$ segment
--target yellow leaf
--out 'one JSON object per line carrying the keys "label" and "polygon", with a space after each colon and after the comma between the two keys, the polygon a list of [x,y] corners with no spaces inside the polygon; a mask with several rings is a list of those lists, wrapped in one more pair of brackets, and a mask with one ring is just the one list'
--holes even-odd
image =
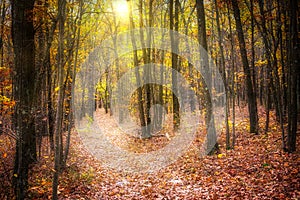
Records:
{"label": "yellow leaf", "polygon": [[59,86],[55,88],[54,91],[56,92],[60,89]]}
{"label": "yellow leaf", "polygon": [[18,177],[18,175],[16,174],[12,175],[15,177]]}
{"label": "yellow leaf", "polygon": [[218,154],[217,157],[219,158],[221,158],[225,155],[223,154]]}

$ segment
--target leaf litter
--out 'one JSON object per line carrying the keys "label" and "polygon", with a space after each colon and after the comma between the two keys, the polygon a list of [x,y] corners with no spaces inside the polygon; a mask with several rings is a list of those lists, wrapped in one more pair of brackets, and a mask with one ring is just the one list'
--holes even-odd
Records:
{"label": "leaf litter", "polygon": [[[297,152],[289,154],[281,150],[281,136],[280,129],[271,114],[271,126],[276,127],[266,134],[254,135],[247,133],[246,121],[243,116],[237,116],[236,130],[237,138],[235,149],[225,150],[225,129],[220,136],[218,141],[220,148],[216,155],[199,157],[199,147],[202,141],[201,137],[204,133],[199,133],[186,153],[173,163],[157,172],[149,173],[127,173],[104,167],[85,147],[76,131],[72,132],[70,155],[66,168],[62,171],[59,181],[59,199],[66,199],[229,199],[300,199],[300,174],[299,139]],[[33,166],[29,175],[29,199],[51,199],[53,167],[53,153],[49,153],[49,146],[45,140],[43,147],[43,151],[38,163]],[[138,152],[139,147],[146,151],[152,151],[170,142],[166,137],[155,137],[147,141],[137,138],[116,138],[117,128],[108,115],[100,114],[97,120],[104,120],[108,131],[115,142],[128,150]],[[2,163],[8,159],[12,159],[11,153],[1,146]],[[1,135],[0,141],[4,142],[5,136]],[[6,167],[2,164],[0,172]],[[262,120],[259,125],[263,127]],[[0,191],[6,191],[2,187]],[[125,140],[127,145],[123,145]]]}

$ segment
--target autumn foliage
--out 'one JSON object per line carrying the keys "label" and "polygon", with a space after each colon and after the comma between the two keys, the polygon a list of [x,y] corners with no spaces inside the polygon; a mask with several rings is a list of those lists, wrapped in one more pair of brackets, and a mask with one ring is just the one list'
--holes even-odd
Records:
{"label": "autumn foliage", "polygon": [[[0,5],[0,199],[200,199],[300,199],[299,100],[300,77],[299,66],[299,4],[297,0],[280,1],[248,0],[198,0],[194,1],[182,0],[156,1],[144,0],[1,0]],[[92,138],[100,140],[98,130],[116,147],[133,154],[144,155],[162,149],[173,141],[179,133],[180,127],[195,128],[195,136],[183,154],[177,158],[168,158],[174,162],[150,173],[146,171],[128,172],[109,167],[99,157],[97,149],[101,141],[94,140],[90,148],[86,146],[84,137],[80,131],[84,130]],[[132,129],[125,130],[120,124],[131,126],[126,120],[131,118],[135,124]],[[187,84],[182,86],[181,75]],[[188,115],[190,121],[182,120]],[[113,157],[113,152],[106,152]]]}

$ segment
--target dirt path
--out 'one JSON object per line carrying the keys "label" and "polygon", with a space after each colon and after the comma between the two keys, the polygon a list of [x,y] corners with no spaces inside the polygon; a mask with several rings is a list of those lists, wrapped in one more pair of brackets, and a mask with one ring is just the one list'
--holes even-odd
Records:
{"label": "dirt path", "polygon": [[[72,199],[76,198],[89,199],[223,199],[231,198],[236,199],[268,199],[272,198],[283,199],[296,199],[300,197],[300,181],[299,168],[300,164],[299,151],[293,155],[289,155],[280,151],[280,132],[274,127],[269,135],[264,135],[254,136],[247,133],[244,126],[245,121],[241,120],[237,123],[239,125],[237,131],[238,136],[237,145],[234,150],[227,151],[221,145],[219,154],[211,156],[199,157],[196,147],[199,141],[195,140],[189,150],[176,161],[172,164],[163,168],[159,171],[154,173],[132,173],[118,172],[117,170],[105,167],[102,162],[103,157],[99,160],[96,156],[92,156],[80,141],[77,134],[73,135],[72,144],[73,148],[69,166],[70,169],[63,175],[62,180],[67,179],[66,184],[76,184],[72,191],[61,190],[62,199]],[[116,133],[115,143],[123,141],[117,135],[113,119],[100,112],[95,118],[106,125],[103,128],[104,132],[110,132],[112,136]],[[126,142],[129,146],[133,141],[135,144],[148,145],[143,140],[135,138]],[[76,168],[75,170],[79,178],[72,180],[72,168]],[[225,140],[223,133],[220,139],[220,144],[224,144]],[[164,137],[158,137],[163,144],[164,140],[169,141]],[[94,148],[105,148],[97,143]]]}

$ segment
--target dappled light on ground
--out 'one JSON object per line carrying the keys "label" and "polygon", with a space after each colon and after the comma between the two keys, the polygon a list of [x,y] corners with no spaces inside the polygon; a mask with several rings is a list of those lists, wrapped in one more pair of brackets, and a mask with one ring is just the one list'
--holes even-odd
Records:
{"label": "dappled light on ground", "polygon": [[[293,154],[284,153],[280,148],[280,133],[279,128],[275,123],[272,114],[272,129],[268,134],[252,135],[247,132],[247,126],[242,114],[239,114],[237,122],[237,140],[235,149],[226,151],[223,145],[217,154],[200,158],[198,154],[199,150],[197,146],[200,142],[195,139],[188,151],[172,164],[155,173],[124,173],[103,166],[84,146],[78,134],[73,132],[72,137],[70,157],[65,170],[61,175],[59,187],[59,193],[60,199],[162,199],[214,199],[227,198],[268,199],[272,198],[279,199],[297,199],[300,194],[300,182],[299,169],[300,163],[299,150]],[[43,155],[31,174],[29,190],[32,199],[51,199],[51,183],[53,163],[53,155],[43,150]],[[110,122],[110,115],[100,115],[98,119],[107,121],[105,125],[112,134],[116,130]],[[225,137],[223,132],[219,139],[219,143],[224,145]],[[147,146],[148,142],[136,139],[133,144],[143,143]],[[165,138],[161,138],[160,144],[164,145]],[[156,137],[152,142],[159,141]],[[240,113],[244,113],[243,108]]]}

